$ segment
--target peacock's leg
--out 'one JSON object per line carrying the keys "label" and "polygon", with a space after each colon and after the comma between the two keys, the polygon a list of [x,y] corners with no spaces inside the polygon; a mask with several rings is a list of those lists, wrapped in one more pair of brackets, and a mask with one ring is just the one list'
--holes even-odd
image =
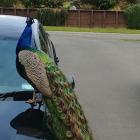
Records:
{"label": "peacock's leg", "polygon": [[36,96],[35,90],[33,91],[33,95],[32,99],[27,100],[26,103],[32,104],[30,105],[32,106],[36,106],[37,105]]}
{"label": "peacock's leg", "polygon": [[39,111],[42,105],[43,105],[42,102],[43,98],[41,93],[37,92],[36,95],[36,101],[39,105],[38,106]]}
{"label": "peacock's leg", "polygon": [[32,104],[31,105],[32,108],[37,105],[38,102],[39,105],[38,110],[39,108],[39,111],[42,104],[42,94],[37,92],[37,94],[34,89],[33,94],[33,95],[32,99],[27,100],[26,103]]}

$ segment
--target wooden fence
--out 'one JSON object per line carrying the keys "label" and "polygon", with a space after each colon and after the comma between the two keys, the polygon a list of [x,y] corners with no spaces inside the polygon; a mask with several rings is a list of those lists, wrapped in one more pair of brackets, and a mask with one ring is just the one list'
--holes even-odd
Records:
{"label": "wooden fence", "polygon": [[[113,11],[95,10],[69,10],[68,13],[68,18],[65,24],[65,26],[69,26],[84,27],[118,27],[126,27],[126,23],[123,15],[123,11]],[[24,9],[6,8],[0,8],[0,14],[7,15],[27,16],[35,16],[37,11],[37,9]]]}
{"label": "wooden fence", "polygon": [[94,10],[74,10],[76,11],[72,10],[74,11],[69,11],[68,14],[68,19],[66,23],[66,26],[71,26],[88,27],[126,27],[126,23],[123,15],[123,11],[110,11]]}
{"label": "wooden fence", "polygon": [[38,9],[31,9],[27,8],[29,9],[25,9],[11,8],[4,8],[0,7],[0,14],[5,15],[11,15],[24,16],[34,16],[36,14],[37,10]]}

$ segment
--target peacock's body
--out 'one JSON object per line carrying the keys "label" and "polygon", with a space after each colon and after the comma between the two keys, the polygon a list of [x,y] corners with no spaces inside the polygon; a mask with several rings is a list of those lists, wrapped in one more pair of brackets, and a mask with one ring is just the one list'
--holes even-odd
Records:
{"label": "peacock's body", "polygon": [[[41,92],[44,96],[44,105],[48,108],[49,114],[48,119],[45,119],[44,123],[50,126],[50,129],[55,133],[56,137],[60,140],[93,140],[92,135],[88,127],[88,124],[81,107],[71,86],[63,73],[51,58],[45,53],[39,50],[33,49],[35,48],[28,47],[25,44],[26,48],[18,49],[21,51],[17,51],[17,68],[21,76],[21,72],[23,77],[36,89]],[[30,24],[29,28],[32,25]]]}

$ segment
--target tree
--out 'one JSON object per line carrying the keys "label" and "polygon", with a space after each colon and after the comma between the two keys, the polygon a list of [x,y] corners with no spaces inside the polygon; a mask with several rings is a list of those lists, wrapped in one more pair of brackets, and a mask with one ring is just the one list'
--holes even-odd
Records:
{"label": "tree", "polygon": [[81,3],[86,4],[91,4],[91,5],[95,4],[95,1],[97,0],[81,0]]}
{"label": "tree", "polygon": [[56,8],[63,7],[63,4],[64,0],[46,0],[45,4],[47,8],[48,7],[51,8]]}
{"label": "tree", "polygon": [[140,4],[132,4],[134,5],[130,5],[125,11],[124,14],[127,22],[128,28],[136,29],[140,29]]}
{"label": "tree", "polygon": [[95,5],[96,9],[99,9],[106,10],[111,8],[114,7],[117,2],[117,0],[81,0],[81,3],[86,4],[88,4]]}
{"label": "tree", "polygon": [[57,8],[58,8],[63,6],[63,2],[66,0],[22,0],[22,1],[26,8],[27,7],[38,7],[36,8],[42,7]]}
{"label": "tree", "polygon": [[127,0],[128,3],[135,4],[137,3],[137,0]]}
{"label": "tree", "polygon": [[3,7],[13,7],[13,6],[16,1],[14,0],[0,0],[0,6]]}
{"label": "tree", "polygon": [[95,5],[97,9],[106,10],[107,10],[114,7],[117,2],[117,0],[95,0]]}
{"label": "tree", "polygon": [[27,7],[41,7],[45,5],[46,0],[21,0],[24,6]]}

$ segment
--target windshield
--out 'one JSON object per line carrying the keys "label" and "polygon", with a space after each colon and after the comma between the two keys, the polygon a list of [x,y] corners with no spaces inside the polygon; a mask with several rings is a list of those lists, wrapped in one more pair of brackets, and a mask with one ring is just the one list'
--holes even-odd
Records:
{"label": "windshield", "polygon": [[32,88],[25,80],[20,77],[16,70],[16,56],[15,51],[18,39],[17,38],[7,37],[0,37],[0,93],[16,91],[31,90],[32,90]]}

